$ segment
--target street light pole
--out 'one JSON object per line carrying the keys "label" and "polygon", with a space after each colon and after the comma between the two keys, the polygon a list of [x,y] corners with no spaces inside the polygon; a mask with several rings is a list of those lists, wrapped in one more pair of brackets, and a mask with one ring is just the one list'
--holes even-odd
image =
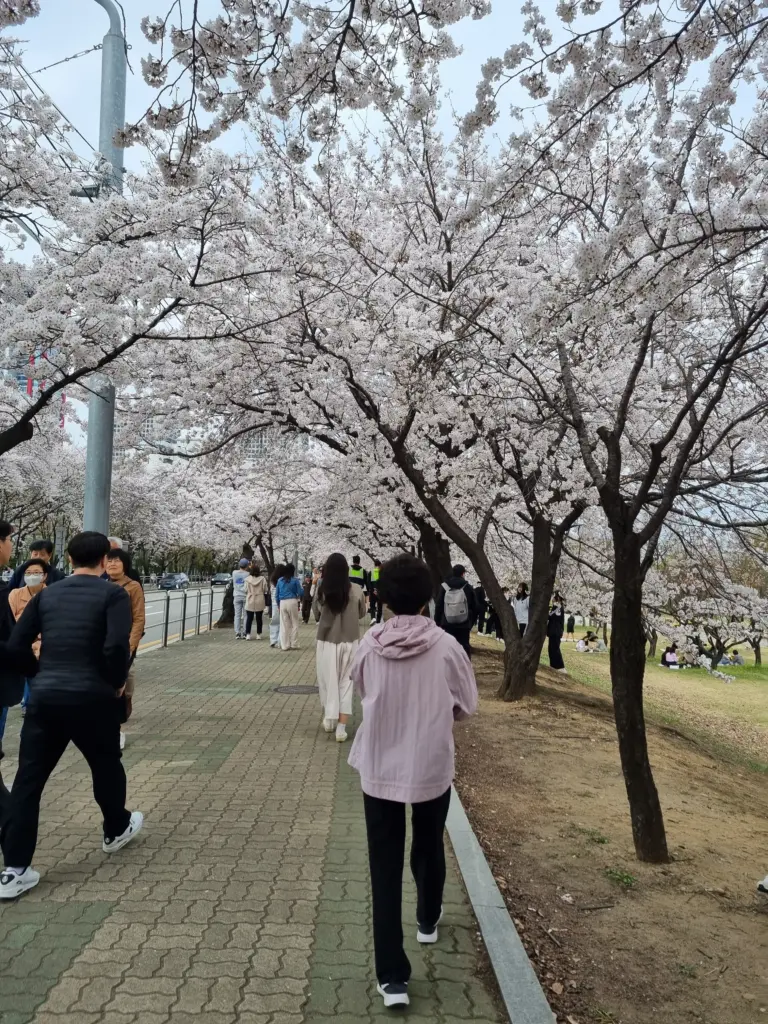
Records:
{"label": "street light pole", "polygon": [[[91,392],[88,421],[83,528],[108,534],[111,492],[115,403],[115,390],[111,382],[104,375],[95,375],[90,382]],[[124,162],[124,151],[114,143],[116,133],[123,128],[125,120],[126,66],[126,47],[119,12],[112,0],[95,0],[109,14],[110,28],[103,40],[100,112],[99,149],[104,160],[112,166],[101,186],[121,191]]]}

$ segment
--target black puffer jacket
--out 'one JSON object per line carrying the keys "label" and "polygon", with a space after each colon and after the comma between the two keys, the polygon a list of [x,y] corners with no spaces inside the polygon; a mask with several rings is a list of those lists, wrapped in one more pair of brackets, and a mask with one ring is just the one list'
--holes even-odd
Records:
{"label": "black puffer jacket", "polygon": [[129,641],[132,620],[130,600],[126,590],[112,583],[90,575],[73,575],[36,595],[25,609],[12,634],[9,647],[27,651],[39,634],[42,640],[38,672],[30,681],[30,708],[42,704],[71,704],[113,699],[126,680],[130,656]]}
{"label": "black puffer jacket", "polygon": [[[6,649],[14,624],[14,620],[8,605],[8,597],[11,588],[8,584],[0,583],[0,708],[14,706],[21,701],[23,693],[24,677],[21,673],[21,669],[25,662],[30,662],[27,667],[34,668],[29,657],[30,652],[26,655],[16,656],[10,651]],[[36,660],[32,654],[32,661]]]}

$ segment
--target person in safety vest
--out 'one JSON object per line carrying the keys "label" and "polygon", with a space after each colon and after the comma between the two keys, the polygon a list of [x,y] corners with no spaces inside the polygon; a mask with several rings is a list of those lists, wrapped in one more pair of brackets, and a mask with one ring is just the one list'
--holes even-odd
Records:
{"label": "person in safety vest", "polygon": [[378,592],[378,584],[381,568],[381,563],[380,559],[374,559],[374,566],[370,573],[369,588],[369,603],[371,622],[380,622],[382,618],[382,606]]}

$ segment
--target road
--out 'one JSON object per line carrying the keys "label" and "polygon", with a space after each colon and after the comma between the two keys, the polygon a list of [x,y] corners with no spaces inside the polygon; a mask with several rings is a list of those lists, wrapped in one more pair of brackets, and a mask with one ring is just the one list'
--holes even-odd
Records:
{"label": "road", "polygon": [[166,614],[168,618],[168,644],[181,640],[182,613],[184,612],[184,633],[186,637],[194,635],[198,628],[201,633],[207,631],[211,615],[211,601],[213,601],[213,621],[216,621],[221,611],[225,587],[210,588],[206,585],[197,586],[191,585],[187,591],[162,591],[146,589],[145,594],[146,622],[145,634],[139,647],[139,652],[154,649],[162,645]]}

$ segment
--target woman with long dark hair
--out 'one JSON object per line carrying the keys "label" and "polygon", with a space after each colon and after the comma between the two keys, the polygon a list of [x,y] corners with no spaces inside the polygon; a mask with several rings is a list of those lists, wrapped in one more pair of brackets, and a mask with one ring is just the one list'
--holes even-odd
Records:
{"label": "woman with long dark hair", "polygon": [[323,726],[326,732],[335,732],[337,743],[347,740],[346,724],[351,713],[353,686],[349,673],[359,642],[359,622],[366,616],[366,602],[363,588],[350,580],[348,564],[343,554],[333,553],[326,560],[314,595],[313,610],[317,623],[316,650],[316,670],[321,702],[323,706]]}

